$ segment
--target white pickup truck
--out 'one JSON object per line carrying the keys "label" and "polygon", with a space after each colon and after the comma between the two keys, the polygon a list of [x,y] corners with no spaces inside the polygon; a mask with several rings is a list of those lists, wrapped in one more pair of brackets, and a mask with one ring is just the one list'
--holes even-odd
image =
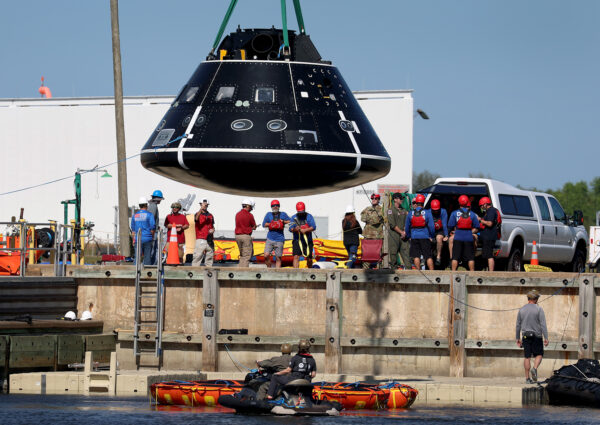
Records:
{"label": "white pickup truck", "polygon": [[600,264],[600,226],[590,226],[590,240],[589,261],[589,265],[591,269],[597,269]]}
{"label": "white pickup truck", "polygon": [[569,271],[583,271],[586,265],[588,242],[588,236],[583,223],[583,214],[579,211],[575,211],[572,217],[567,216],[557,199],[545,193],[522,190],[505,183],[496,180],[480,178],[438,178],[433,185],[418,192],[427,194],[426,209],[433,199],[439,199],[443,208],[450,213],[458,208],[458,196],[465,194],[471,198],[472,210],[481,216],[478,204],[480,198],[486,196],[490,198],[494,207],[500,211],[502,217],[501,238],[496,244],[495,255],[500,266],[509,271],[520,271],[523,267],[523,262],[531,259],[533,240],[537,244],[539,262],[557,269]]}

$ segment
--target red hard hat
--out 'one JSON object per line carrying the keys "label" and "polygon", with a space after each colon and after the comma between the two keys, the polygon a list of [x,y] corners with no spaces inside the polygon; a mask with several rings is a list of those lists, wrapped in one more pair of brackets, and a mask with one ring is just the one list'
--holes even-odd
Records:
{"label": "red hard hat", "polygon": [[371,195],[371,199],[380,199],[380,195],[376,193],[374,193]]}
{"label": "red hard hat", "polygon": [[462,206],[460,207],[470,206],[470,202],[468,197],[466,195],[462,195],[458,198],[459,206]]}
{"label": "red hard hat", "polygon": [[305,204],[303,202],[299,202],[296,204],[296,208],[297,212],[304,212],[305,210]]}
{"label": "red hard hat", "polygon": [[277,200],[273,200],[271,203],[271,207],[275,206],[275,205],[279,206],[280,204],[281,203]]}
{"label": "red hard hat", "polygon": [[480,207],[486,204],[490,204],[492,203],[490,198],[486,197],[482,197],[479,201],[479,205]]}
{"label": "red hard hat", "polygon": [[421,194],[418,194],[415,198],[415,202],[423,204],[425,201],[425,196]]}
{"label": "red hard hat", "polygon": [[431,203],[431,209],[434,210],[440,210],[441,206],[440,205],[440,201],[436,199],[433,199]]}

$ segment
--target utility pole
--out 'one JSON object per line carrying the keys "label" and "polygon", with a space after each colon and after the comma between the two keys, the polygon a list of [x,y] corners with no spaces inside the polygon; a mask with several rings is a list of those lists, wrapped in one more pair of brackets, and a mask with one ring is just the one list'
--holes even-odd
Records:
{"label": "utility pole", "polygon": [[124,127],[123,98],[121,61],[118,10],[118,0],[110,0],[113,63],[115,116],[118,169],[118,195],[119,217],[119,234],[121,254],[126,257],[130,256],[128,212],[129,212],[128,202],[127,179],[126,153]]}

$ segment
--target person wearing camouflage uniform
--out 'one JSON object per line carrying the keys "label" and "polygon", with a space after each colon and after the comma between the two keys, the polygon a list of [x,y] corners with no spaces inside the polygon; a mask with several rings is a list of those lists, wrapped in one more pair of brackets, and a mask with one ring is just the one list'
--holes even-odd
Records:
{"label": "person wearing camouflage uniform", "polygon": [[394,193],[393,197],[393,203],[387,211],[388,227],[388,247],[390,267],[393,268],[399,267],[398,258],[398,252],[400,254],[404,268],[410,270],[411,268],[411,262],[409,252],[409,242],[405,239],[406,234],[404,230],[408,212],[401,207],[403,196],[401,193]]}
{"label": "person wearing camouflage uniform", "polygon": [[384,224],[382,207],[379,205],[380,199],[380,194],[372,194],[371,199],[372,205],[364,209],[361,213],[361,219],[365,224],[363,231],[363,235],[365,239],[383,239],[383,232]]}

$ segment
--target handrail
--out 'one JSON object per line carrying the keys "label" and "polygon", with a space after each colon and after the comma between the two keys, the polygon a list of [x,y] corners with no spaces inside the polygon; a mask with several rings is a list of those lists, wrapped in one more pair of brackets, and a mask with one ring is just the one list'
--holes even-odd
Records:
{"label": "handrail", "polygon": [[[0,222],[0,226],[12,226],[18,229],[14,237],[19,237],[19,247],[10,247],[8,238],[0,244],[0,252],[19,252],[20,257],[19,276],[23,278],[26,274],[27,263],[32,264],[35,260],[35,253],[40,251],[52,253],[51,260],[54,264],[54,272],[55,276],[64,276],[65,272],[68,255],[70,255],[72,263],[76,262],[83,261],[83,249],[75,249],[75,244],[73,240],[76,229],[81,227],[74,224],[62,224],[56,221],[51,220],[47,222],[28,222],[24,220],[16,222]],[[54,239],[53,246],[49,247],[39,247],[35,246],[35,237],[36,227],[47,226],[54,232]],[[71,245],[68,249],[68,243],[71,239]]]}

